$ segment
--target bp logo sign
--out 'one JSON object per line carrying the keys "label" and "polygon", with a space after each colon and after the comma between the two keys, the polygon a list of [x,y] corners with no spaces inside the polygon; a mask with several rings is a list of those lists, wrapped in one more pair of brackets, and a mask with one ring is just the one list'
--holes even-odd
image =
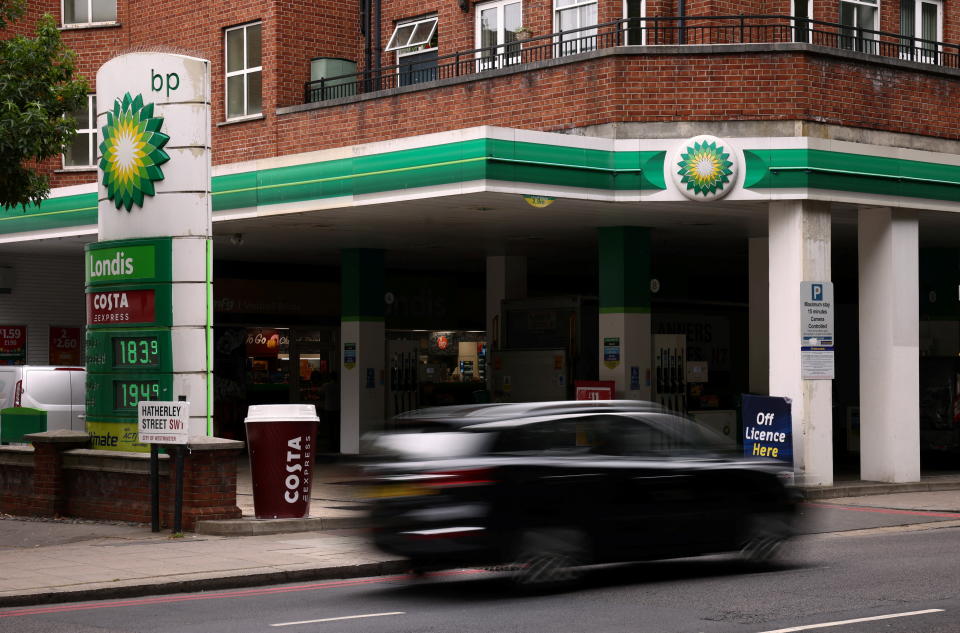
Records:
{"label": "bp logo sign", "polygon": [[99,147],[102,156],[99,166],[103,173],[103,184],[107,190],[107,195],[119,210],[123,206],[129,213],[134,204],[142,207],[145,195],[155,196],[154,182],[165,179],[160,166],[170,158],[163,150],[170,137],[160,132],[164,118],[153,116],[154,104],[144,105],[142,95],[132,96],[127,92],[122,99],[116,98],[112,112],[107,112],[107,123],[102,129],[103,140]]}
{"label": "bp logo sign", "polygon": [[701,135],[688,140],[677,147],[673,154],[673,159],[668,164],[674,183],[683,195],[693,200],[707,201],[721,198],[732,189],[736,181],[737,169],[735,152],[728,143],[717,137],[706,135]]}

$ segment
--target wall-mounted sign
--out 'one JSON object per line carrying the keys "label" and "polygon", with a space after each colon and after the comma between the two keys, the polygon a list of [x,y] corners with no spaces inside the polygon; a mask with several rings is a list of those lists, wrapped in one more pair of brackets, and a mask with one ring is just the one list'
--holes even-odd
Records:
{"label": "wall-mounted sign", "polygon": [[27,329],[25,325],[0,325],[0,365],[23,365],[26,361],[26,335]]}
{"label": "wall-mounted sign", "polygon": [[49,331],[49,365],[82,365],[82,329],[78,327],[68,327],[50,326]]}
{"label": "wall-mounted sign", "polygon": [[738,167],[736,153],[728,141],[709,135],[699,135],[679,144],[669,156],[665,166],[680,193],[691,200],[700,201],[716,200],[728,194],[736,184]]}
{"label": "wall-mounted sign", "polygon": [[803,281],[800,288],[801,334],[801,378],[807,380],[830,379],[835,378],[834,355],[835,336],[834,329],[834,314],[833,283],[828,281],[817,282]]}
{"label": "wall-mounted sign", "polygon": [[343,343],[343,365],[346,370],[351,370],[356,366],[357,358],[356,343]]}
{"label": "wall-mounted sign", "polygon": [[603,339],[603,353],[604,365],[610,369],[614,369],[619,365],[621,358],[620,337],[608,337]]}

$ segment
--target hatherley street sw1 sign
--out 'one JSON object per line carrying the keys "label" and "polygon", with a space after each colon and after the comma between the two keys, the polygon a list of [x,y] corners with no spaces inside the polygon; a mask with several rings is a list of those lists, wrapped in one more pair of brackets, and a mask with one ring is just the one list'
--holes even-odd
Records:
{"label": "hatherley street sw1 sign", "polygon": [[141,401],[138,405],[138,416],[139,442],[146,444],[187,444],[188,437],[189,403],[185,401]]}

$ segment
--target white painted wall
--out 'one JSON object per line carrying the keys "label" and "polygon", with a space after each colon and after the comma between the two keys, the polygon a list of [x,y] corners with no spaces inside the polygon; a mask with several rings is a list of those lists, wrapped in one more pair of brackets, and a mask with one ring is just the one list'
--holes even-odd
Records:
{"label": "white painted wall", "polygon": [[27,325],[27,364],[47,365],[49,361],[49,326],[85,327],[86,322],[83,265],[83,253],[78,251],[76,256],[58,258],[36,255],[0,255],[0,266],[13,267],[14,282],[11,294],[0,294],[0,325]]}

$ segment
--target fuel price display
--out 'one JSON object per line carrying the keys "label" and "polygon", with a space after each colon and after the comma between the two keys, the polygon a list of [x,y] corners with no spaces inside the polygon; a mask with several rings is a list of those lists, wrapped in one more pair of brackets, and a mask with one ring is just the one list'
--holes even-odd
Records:
{"label": "fuel price display", "polygon": [[161,358],[159,337],[155,335],[151,336],[137,336],[117,337],[112,339],[113,347],[113,366],[119,369],[152,368],[159,367]]}

